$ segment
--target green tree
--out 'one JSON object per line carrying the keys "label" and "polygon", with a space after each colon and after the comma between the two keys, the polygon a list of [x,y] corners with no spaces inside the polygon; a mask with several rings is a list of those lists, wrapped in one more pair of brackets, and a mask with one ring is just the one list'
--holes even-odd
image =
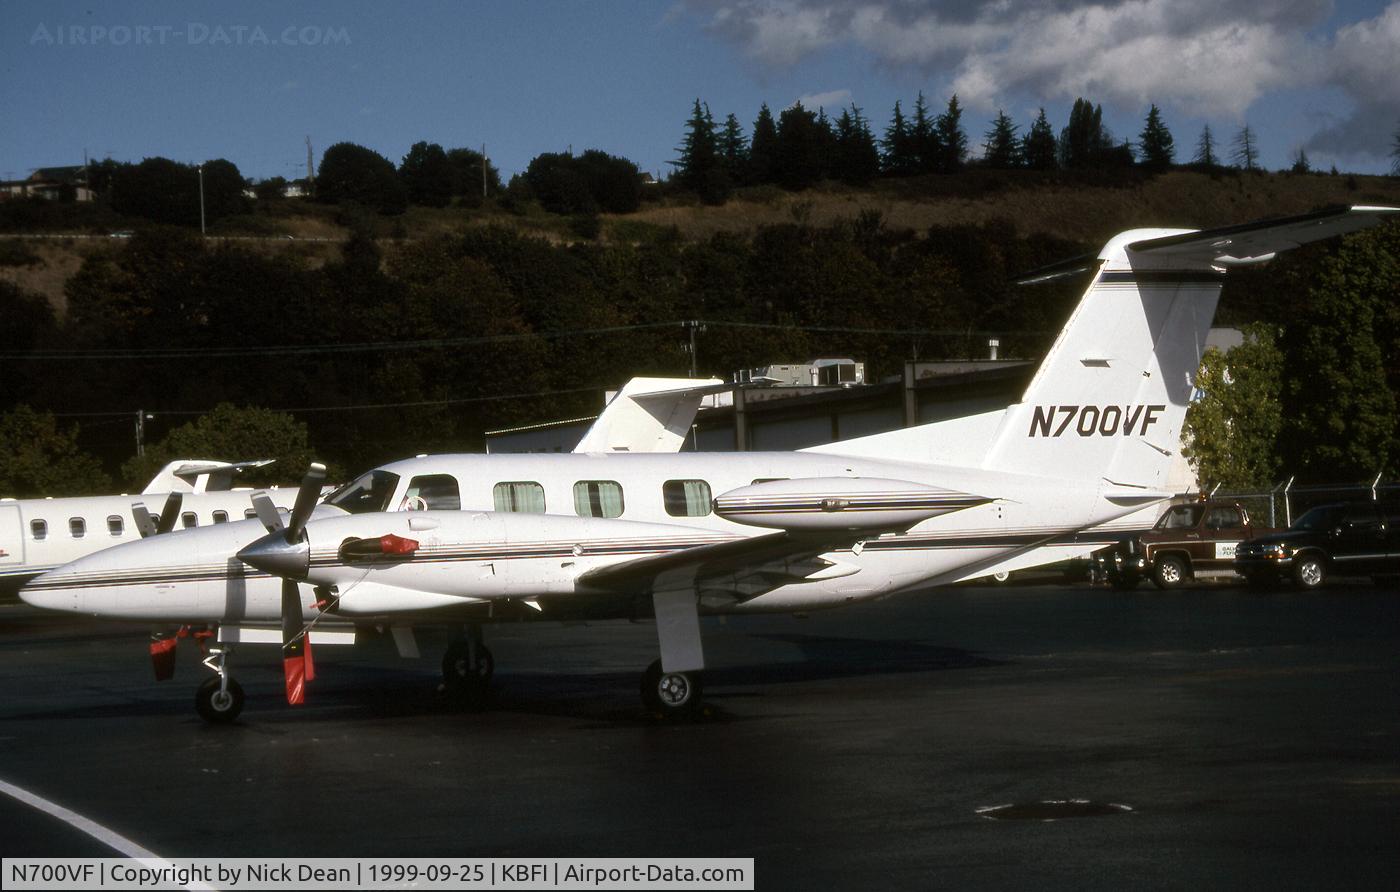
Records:
{"label": "green tree", "polygon": [[317,200],[330,203],[353,203],[386,215],[402,214],[408,207],[408,194],[396,170],[390,161],[372,150],[352,143],[342,142],[331,146],[324,153],[315,182]]}
{"label": "green tree", "polygon": [[879,174],[879,154],[867,120],[863,116],[859,108],[853,104],[850,108],[843,111],[836,124],[834,154],[832,162],[832,176],[844,182],[855,185],[866,185]]}
{"label": "green tree", "polygon": [[1173,137],[1161,117],[1160,111],[1156,105],[1152,104],[1146,119],[1144,128],[1139,138],[1139,145],[1142,156],[1141,165],[1152,172],[1164,172],[1174,163],[1175,153]]}
{"label": "green tree", "polygon": [[441,145],[421,141],[414,144],[403,158],[398,169],[399,176],[407,192],[408,199],[412,204],[431,207],[444,207],[450,202],[453,192],[454,169]]}
{"label": "green tree", "polygon": [[1246,123],[1241,128],[1235,138],[1232,159],[1236,166],[1246,171],[1253,172],[1258,170],[1258,152],[1257,139],[1251,127]]}
{"label": "green tree", "polygon": [[1102,107],[1079,97],[1073,105],[1068,125],[1062,130],[1059,143],[1059,158],[1061,166],[1068,170],[1097,168],[1102,166],[1113,147],[1112,139],[1102,123]]}
{"label": "green tree", "polygon": [[895,176],[907,176],[918,170],[918,160],[913,143],[911,129],[902,112],[898,99],[895,104],[890,125],[886,129],[882,143],[882,166],[885,173]]}
{"label": "green tree", "polygon": [[961,125],[962,111],[955,93],[950,98],[945,111],[938,116],[935,125],[935,130],[939,145],[940,160],[939,169],[944,172],[955,172],[961,168],[966,158],[967,150],[967,137]]}
{"label": "green tree", "polygon": [[776,124],[768,105],[762,104],[754,124],[750,143],[749,160],[750,178],[752,182],[761,184],[777,182],[777,161],[776,157],[777,131]]}
{"label": "green tree", "polygon": [[[145,159],[137,165],[120,165],[112,172],[111,201],[113,209],[121,213],[171,225],[193,227],[200,226],[200,174],[196,167],[158,157]],[[215,159],[202,164],[205,220],[210,225],[224,217],[243,212],[246,208],[246,200],[243,195],[244,181],[236,166],[224,159]]]}
{"label": "green tree", "polygon": [[798,102],[781,112],[778,122],[778,134],[775,152],[778,168],[778,183],[788,189],[799,190],[815,184],[824,174],[826,165],[825,149],[831,134],[817,116]]}
{"label": "green tree", "polygon": [[726,118],[723,128],[718,134],[717,149],[723,169],[731,182],[738,184],[746,179],[750,163],[749,143],[735,114],[729,113]]}
{"label": "green tree", "polygon": [[1215,153],[1215,142],[1209,124],[1205,124],[1197,143],[1197,150],[1192,162],[1210,171],[1218,166],[1219,160]]}
{"label": "green tree", "polygon": [[920,91],[917,96],[912,120],[909,126],[910,151],[913,157],[913,166],[921,172],[934,172],[941,169],[944,161],[943,147],[936,129],[936,121],[929,113],[923,93]]}
{"label": "green tree", "polygon": [[1009,169],[1021,166],[1021,141],[1016,135],[1017,127],[1003,110],[999,110],[990,130],[984,134],[984,161],[987,166],[996,169]]}
{"label": "green tree", "polygon": [[142,485],[167,463],[180,458],[213,458],[233,461],[267,458],[277,459],[274,464],[250,473],[245,482],[262,483],[275,481],[290,482],[299,480],[308,466],[317,456],[309,443],[306,425],[287,413],[256,407],[237,407],[230,403],[220,403],[210,412],[172,430],[158,442],[147,447],[143,456],[134,457],[122,465],[123,478],[132,486]]}
{"label": "green tree", "polygon": [[1395,454],[1396,400],[1386,375],[1386,344],[1393,356],[1394,331],[1391,327],[1400,276],[1400,253],[1387,226],[1344,239],[1341,248],[1324,256],[1310,280],[1303,312],[1288,328],[1289,375],[1285,388],[1286,444],[1301,480],[1344,482],[1367,479],[1390,467]]}
{"label": "green tree", "polygon": [[722,172],[722,168],[715,125],[708,106],[698,98],[694,101],[692,113],[685,126],[685,135],[678,149],[679,157],[673,164],[676,168],[676,177],[682,185],[698,194],[708,203],[722,204],[727,196],[727,189],[715,189],[717,184],[716,175]]}
{"label": "green tree", "polygon": [[1290,168],[1290,172],[1296,174],[1306,174],[1312,171],[1309,160],[1304,149],[1300,147],[1294,155],[1293,162]]}
{"label": "green tree", "polygon": [[1279,468],[1278,439],[1282,429],[1281,389],[1284,360],[1273,329],[1258,323],[1246,329],[1245,342],[1223,353],[1214,347],[1206,351],[1195,384],[1203,395],[1188,408],[1183,438],[1188,444],[1184,451],[1204,492],[1218,485],[1231,489],[1262,488],[1274,484]]}
{"label": "green tree", "polygon": [[1393,176],[1400,176],[1400,125],[1397,125],[1392,138],[1392,146],[1390,154],[1392,161],[1390,171]]}
{"label": "green tree", "polygon": [[285,195],[285,190],[288,184],[286,179],[280,176],[275,176],[258,182],[254,188],[257,199],[261,202],[277,201],[283,199]]}
{"label": "green tree", "polygon": [[486,197],[498,195],[503,191],[499,171],[481,152],[468,148],[454,148],[445,152],[451,171],[451,194],[456,197],[467,207],[479,207]]}
{"label": "green tree", "polygon": [[576,159],[574,165],[598,208],[605,212],[620,214],[635,212],[640,205],[642,185],[640,173],[635,163],[625,158],[610,155],[600,150],[589,149]]}
{"label": "green tree", "polygon": [[1044,108],[1041,108],[1036,119],[1022,141],[1022,153],[1026,167],[1035,170],[1054,170],[1057,166],[1057,144],[1053,129],[1048,121]]}
{"label": "green tree", "polygon": [[15,498],[27,498],[100,494],[111,485],[97,460],[81,451],[77,444],[78,428],[62,429],[52,413],[36,411],[26,405],[21,405],[0,416],[0,495]]}

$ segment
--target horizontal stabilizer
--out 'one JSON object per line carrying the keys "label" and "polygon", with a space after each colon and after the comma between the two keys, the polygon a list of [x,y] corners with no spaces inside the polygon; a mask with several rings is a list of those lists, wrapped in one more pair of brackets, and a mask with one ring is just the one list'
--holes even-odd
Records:
{"label": "horizontal stabilizer", "polygon": [[1130,243],[1127,247],[1131,252],[1227,266],[1268,260],[1275,254],[1304,244],[1350,233],[1369,227],[1386,215],[1400,213],[1400,208],[1361,206],[1339,206],[1303,215],[1143,240]]}

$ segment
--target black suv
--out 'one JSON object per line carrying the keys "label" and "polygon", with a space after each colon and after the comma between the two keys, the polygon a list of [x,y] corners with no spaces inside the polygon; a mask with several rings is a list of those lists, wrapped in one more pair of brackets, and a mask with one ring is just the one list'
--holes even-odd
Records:
{"label": "black suv", "polygon": [[1329,575],[1382,575],[1400,572],[1400,512],[1392,507],[1365,502],[1317,506],[1303,514],[1285,531],[1248,540],[1237,546],[1234,567],[1239,574],[1256,583],[1264,583],[1289,576],[1300,588],[1318,588]]}

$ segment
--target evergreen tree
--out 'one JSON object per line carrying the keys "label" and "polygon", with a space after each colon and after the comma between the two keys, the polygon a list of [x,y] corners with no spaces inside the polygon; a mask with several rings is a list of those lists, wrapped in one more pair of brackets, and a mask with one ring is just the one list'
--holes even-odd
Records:
{"label": "evergreen tree", "polygon": [[732,182],[739,183],[746,179],[750,160],[749,145],[738,119],[731,112],[726,118],[724,126],[718,137],[718,150],[722,165]]}
{"label": "evergreen tree", "polygon": [[1036,119],[1022,141],[1022,154],[1026,168],[1037,170],[1054,170],[1057,166],[1057,144],[1053,129],[1048,121],[1044,108],[1041,108]]}
{"label": "evergreen tree", "polygon": [[831,172],[834,177],[844,182],[856,185],[866,185],[878,175],[880,162],[874,138],[859,108],[853,104],[848,109],[843,111],[836,124],[834,157]]}
{"label": "evergreen tree", "polygon": [[1061,132],[1059,144],[1059,158],[1061,166],[1067,169],[1086,169],[1101,166],[1114,147],[1111,138],[1102,124],[1102,106],[1097,106],[1082,98],[1077,98],[1074,104],[1068,124]]}
{"label": "evergreen tree", "polygon": [[933,172],[940,169],[943,159],[943,151],[935,126],[935,122],[929,115],[923,93],[920,91],[917,96],[913,119],[909,127],[910,151],[913,157],[913,165],[920,172]]}
{"label": "evergreen tree", "polygon": [[402,214],[408,207],[408,194],[396,169],[388,159],[365,147],[343,141],[331,146],[324,153],[315,179],[316,199],[333,203],[352,203],[373,209],[384,215]]}
{"label": "evergreen tree", "polygon": [[500,175],[496,167],[479,151],[467,148],[454,148],[446,152],[447,161],[452,171],[452,194],[460,199],[462,204],[477,208],[488,195],[498,195],[502,190]]}
{"label": "evergreen tree", "polygon": [[1295,154],[1291,165],[1290,172],[1296,174],[1305,174],[1311,172],[1311,166],[1304,149],[1300,147]]}
{"label": "evergreen tree", "polygon": [[1164,172],[1173,164],[1175,155],[1173,138],[1162,119],[1158,106],[1152,104],[1140,137],[1140,147],[1142,155],[1141,165],[1154,172]]}
{"label": "evergreen tree", "polygon": [[1021,143],[1016,134],[1017,125],[1000,109],[991,129],[984,136],[984,161],[988,167],[995,169],[1008,169],[1022,166]]}
{"label": "evergreen tree", "polygon": [[778,120],[775,157],[777,162],[777,182],[784,187],[793,190],[801,190],[816,183],[824,173],[824,152],[830,132],[813,113],[798,102],[781,113]]}
{"label": "evergreen tree", "polygon": [[1235,137],[1232,159],[1236,166],[1246,171],[1258,171],[1258,150],[1256,138],[1250,127],[1246,122]]}
{"label": "evergreen tree", "polygon": [[937,134],[941,156],[940,169],[945,172],[954,172],[961,168],[966,158],[967,150],[967,137],[961,126],[961,111],[956,94],[950,98],[945,112],[938,116],[935,129]]}
{"label": "evergreen tree", "polygon": [[914,173],[917,169],[917,158],[914,152],[910,127],[901,110],[900,103],[897,99],[890,124],[886,129],[882,143],[882,165],[885,173],[896,176],[904,176]]}
{"label": "evergreen tree", "polygon": [[777,146],[777,130],[774,118],[765,102],[761,107],[754,124],[749,153],[750,157],[750,177],[753,182],[763,184],[776,182],[777,176],[776,150]]}
{"label": "evergreen tree", "polygon": [[702,190],[714,171],[720,167],[714,124],[707,105],[703,105],[698,97],[694,102],[692,114],[686,124],[686,132],[679,150],[680,156],[673,164],[677,170],[677,178],[684,186],[697,192]]}
{"label": "evergreen tree", "polygon": [[1215,153],[1215,144],[1212,132],[1208,124],[1205,124],[1197,143],[1197,150],[1192,162],[1199,165],[1211,171],[1218,166],[1218,159]]}

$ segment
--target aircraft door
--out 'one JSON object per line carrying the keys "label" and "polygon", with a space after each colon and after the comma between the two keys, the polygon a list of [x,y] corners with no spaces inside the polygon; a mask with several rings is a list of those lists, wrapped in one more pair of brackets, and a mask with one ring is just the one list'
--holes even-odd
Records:
{"label": "aircraft door", "polygon": [[25,548],[24,530],[18,504],[0,504],[0,566],[5,566],[21,564],[24,560]]}

